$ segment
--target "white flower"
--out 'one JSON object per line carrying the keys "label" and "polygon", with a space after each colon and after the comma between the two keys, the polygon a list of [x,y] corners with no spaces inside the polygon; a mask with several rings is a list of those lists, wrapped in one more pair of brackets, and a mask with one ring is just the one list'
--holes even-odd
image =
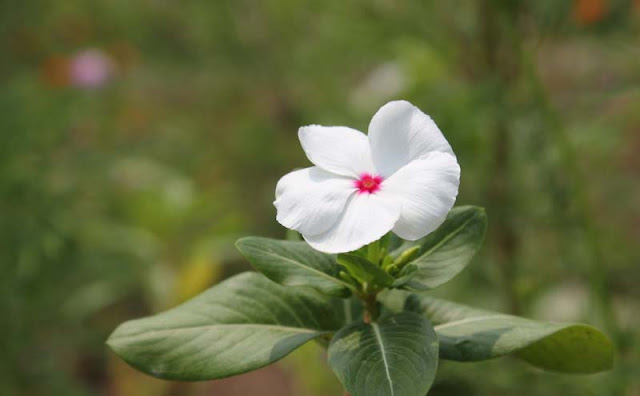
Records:
{"label": "white flower", "polygon": [[459,188],[460,168],[449,144],[431,118],[407,101],[393,101],[383,106],[373,117],[370,123],[368,136],[349,127],[328,127],[313,125],[300,128],[298,133],[301,144],[308,158],[315,166],[291,172],[280,179],[276,188],[277,219],[283,226],[298,231],[313,248],[328,253],[350,252],[375,241],[390,231],[407,240],[417,240],[435,230],[444,220],[455,201]]}

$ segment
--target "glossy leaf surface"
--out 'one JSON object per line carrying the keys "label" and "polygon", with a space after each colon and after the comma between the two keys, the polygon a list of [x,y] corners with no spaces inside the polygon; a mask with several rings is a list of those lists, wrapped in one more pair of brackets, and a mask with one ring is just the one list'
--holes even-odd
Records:
{"label": "glossy leaf surface", "polygon": [[395,290],[387,293],[382,297],[383,303],[393,311],[406,310],[420,313],[429,319],[434,325],[440,341],[440,358],[461,361],[478,361],[490,359],[509,354],[514,354],[533,365],[548,370],[571,373],[594,373],[612,368],[614,348],[608,337],[593,327],[582,324],[544,322],[478,309],[436,298]]}
{"label": "glossy leaf surface", "polygon": [[336,334],[329,347],[329,364],[349,393],[353,396],[424,396],[430,388],[436,374],[438,359],[438,342],[434,330],[426,319],[414,313],[406,312],[384,317],[378,321],[370,324],[357,322],[347,326]]}
{"label": "glossy leaf surface", "polygon": [[435,231],[419,241],[411,242],[406,242],[392,252],[392,256],[400,256],[402,252],[414,246],[420,246],[418,257],[410,262],[419,269],[412,279],[404,287],[411,290],[422,291],[432,289],[449,281],[465,268],[479,249],[484,237],[487,224],[486,214],[483,208],[472,206],[463,206],[452,209],[444,223]]}
{"label": "glossy leaf surface", "polygon": [[348,295],[348,284],[338,277],[338,267],[335,261],[335,256],[326,254],[313,249],[304,241],[285,241],[260,237],[246,237],[237,241],[236,245],[239,250],[256,269],[272,280],[282,285],[291,286],[305,286],[312,287],[328,295],[343,296]]}
{"label": "glossy leaf surface", "polygon": [[127,362],[136,368],[155,377],[177,380],[206,380],[220,378],[242,373],[262,367],[278,360],[309,340],[336,331],[344,321],[343,307],[338,299],[333,299],[308,288],[291,288],[280,286],[257,273],[243,273],[221,283],[189,301],[166,312],[153,316],[126,322],[117,328],[107,341],[108,345]]}

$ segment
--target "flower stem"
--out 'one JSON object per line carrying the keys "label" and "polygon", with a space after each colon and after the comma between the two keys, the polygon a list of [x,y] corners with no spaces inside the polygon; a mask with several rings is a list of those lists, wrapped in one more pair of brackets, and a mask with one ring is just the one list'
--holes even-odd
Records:
{"label": "flower stem", "polygon": [[366,323],[370,323],[378,318],[380,313],[379,306],[377,299],[377,294],[369,294],[364,297],[365,309],[363,320]]}

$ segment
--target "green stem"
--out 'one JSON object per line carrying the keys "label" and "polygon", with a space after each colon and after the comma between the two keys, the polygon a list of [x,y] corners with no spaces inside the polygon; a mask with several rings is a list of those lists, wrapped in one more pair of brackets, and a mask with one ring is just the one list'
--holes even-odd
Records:
{"label": "green stem", "polygon": [[365,305],[365,310],[363,320],[366,323],[370,323],[376,320],[379,316],[380,312],[376,294],[369,294],[363,298]]}

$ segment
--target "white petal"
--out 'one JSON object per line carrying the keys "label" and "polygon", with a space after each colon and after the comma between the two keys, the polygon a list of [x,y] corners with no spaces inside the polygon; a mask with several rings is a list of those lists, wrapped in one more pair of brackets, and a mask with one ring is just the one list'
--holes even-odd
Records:
{"label": "white petal", "polygon": [[418,240],[436,229],[442,224],[457,198],[460,176],[460,168],[455,157],[451,154],[440,152],[432,152],[423,159],[416,160],[403,167],[382,183],[379,194],[401,202],[402,208],[400,217],[392,231],[405,240]]}
{"label": "white petal", "polygon": [[380,238],[391,230],[398,219],[400,214],[400,206],[398,202],[378,195],[365,193],[354,195],[339,220],[333,226],[323,233],[313,235],[303,234],[304,239],[315,249],[328,253],[338,253],[354,251]]}
{"label": "white petal", "polygon": [[363,173],[369,173],[373,171],[369,142],[366,135],[354,129],[346,127],[328,127],[316,125],[300,127],[298,134],[302,146],[309,160],[315,165],[323,169],[336,174],[358,178]]}
{"label": "white petal", "polygon": [[282,177],[276,187],[276,199],[274,203],[277,210],[276,220],[284,226],[302,233],[320,233],[325,231],[335,224],[345,208],[350,196],[356,192],[353,180],[330,173],[317,167],[311,167],[292,172]]}
{"label": "white petal", "polygon": [[387,178],[403,166],[414,160],[422,158],[430,152],[438,151],[453,154],[451,147],[433,120],[417,108],[407,101],[393,101],[384,105],[373,117],[369,126],[369,136],[373,161],[378,173]]}

